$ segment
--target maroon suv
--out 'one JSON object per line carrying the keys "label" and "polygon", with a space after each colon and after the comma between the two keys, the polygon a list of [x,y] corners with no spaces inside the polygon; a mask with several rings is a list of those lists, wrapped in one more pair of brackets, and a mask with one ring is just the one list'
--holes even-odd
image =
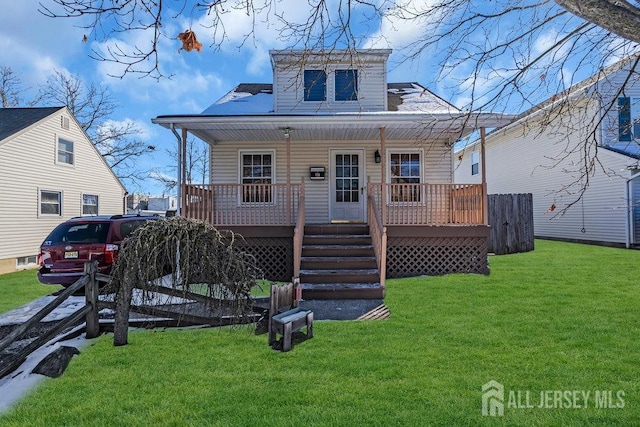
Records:
{"label": "maroon suv", "polygon": [[71,285],[83,275],[85,262],[89,260],[97,260],[99,273],[109,274],[112,266],[116,259],[120,243],[135,230],[150,220],[158,219],[158,216],[137,216],[115,215],[111,216],[77,217],[70,219],[56,227],[42,243],[38,260],[40,267],[37,275],[40,282],[46,284],[59,284],[65,286]]}

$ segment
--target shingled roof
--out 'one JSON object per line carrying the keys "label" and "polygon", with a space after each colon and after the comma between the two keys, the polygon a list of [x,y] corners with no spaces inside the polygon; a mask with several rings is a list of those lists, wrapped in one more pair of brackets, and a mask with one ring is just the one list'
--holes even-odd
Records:
{"label": "shingled roof", "polygon": [[0,108],[0,142],[37,122],[55,113],[65,107],[45,107],[43,108]]}
{"label": "shingled roof", "polygon": [[[267,114],[273,112],[273,85],[262,83],[242,83],[205,110],[202,114],[224,115],[251,114]],[[400,111],[418,111],[434,113],[441,112],[455,112],[459,111],[456,107],[441,98],[417,82],[401,82],[399,83],[387,83],[387,111],[393,112]]]}

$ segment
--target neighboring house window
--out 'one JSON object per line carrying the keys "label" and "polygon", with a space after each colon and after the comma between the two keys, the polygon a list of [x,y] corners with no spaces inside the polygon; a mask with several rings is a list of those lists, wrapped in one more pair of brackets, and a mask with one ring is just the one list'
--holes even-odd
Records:
{"label": "neighboring house window", "polygon": [[91,215],[93,216],[98,215],[98,196],[96,195],[82,194],[82,215]]}
{"label": "neighboring house window", "polygon": [[348,70],[335,70],[335,101],[350,101],[357,100],[358,82],[358,77],[357,70]]}
{"label": "neighboring house window", "polygon": [[57,162],[72,165],[74,164],[74,142],[60,138],[59,137],[57,147]]}
{"label": "neighboring house window", "polygon": [[471,157],[471,175],[478,175],[479,171],[479,153],[477,152],[472,152]]}
{"label": "neighboring house window", "polygon": [[322,70],[304,70],[304,101],[326,101],[326,73]]}
{"label": "neighboring house window", "polygon": [[242,203],[270,203],[272,200],[272,190],[271,185],[274,181],[274,158],[275,156],[273,152],[262,152],[258,153],[241,153],[241,183],[244,185],[242,195]]}
{"label": "neighboring house window", "polygon": [[421,157],[419,152],[411,152],[409,153],[390,153],[390,184],[402,184],[400,185],[391,185],[390,201],[395,202],[417,202],[421,200],[420,192],[420,185],[409,185],[412,184],[420,184],[421,180]]}
{"label": "neighboring house window", "polygon": [[50,191],[40,190],[40,215],[56,215],[60,216],[62,213],[61,207],[62,197],[62,193],[55,191]]}
{"label": "neighboring house window", "polygon": [[618,140],[622,142],[629,142],[635,139],[640,139],[640,98],[620,97],[618,100],[619,128],[619,135]]}

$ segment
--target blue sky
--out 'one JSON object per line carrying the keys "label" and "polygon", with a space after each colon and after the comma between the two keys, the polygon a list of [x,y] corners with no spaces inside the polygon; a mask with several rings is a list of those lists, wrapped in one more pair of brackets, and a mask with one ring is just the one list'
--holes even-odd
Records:
{"label": "blue sky", "polygon": [[[120,106],[111,118],[116,121],[132,120],[144,131],[140,138],[157,147],[156,153],[140,161],[142,169],[155,169],[160,173],[175,176],[175,161],[165,154],[166,150],[174,148],[177,142],[171,132],[151,123],[151,119],[159,115],[200,113],[239,83],[272,83],[272,77],[268,50],[288,47],[274,22],[256,21],[255,26],[242,11],[228,11],[225,22],[226,38],[220,50],[210,47],[215,33],[205,25],[211,18],[196,15],[192,19],[166,9],[163,32],[174,37],[162,38],[159,48],[161,70],[173,78],[158,80],[133,74],[118,78],[108,76],[122,74],[122,68],[116,64],[90,59],[91,50],[102,52],[110,44],[117,42],[119,46],[144,46],[150,41],[147,33],[125,33],[107,41],[90,36],[88,42],[82,42],[87,30],[79,27],[82,22],[76,19],[48,18],[38,12],[38,0],[20,1],[0,0],[4,6],[0,18],[0,66],[10,67],[19,77],[26,92],[22,98],[27,101],[55,70],[77,75],[85,82],[92,82],[107,86]],[[424,30],[424,22],[415,22],[387,20],[382,24],[363,15],[366,11],[356,10],[357,27],[371,36],[360,40],[360,47],[393,48],[388,77],[390,82],[417,81],[458,107],[464,107],[470,100],[468,93],[470,69],[460,66],[450,75],[433,82],[442,52],[424,52],[419,61],[398,63],[400,57],[398,48],[417,38]],[[175,35],[191,27],[204,45],[201,53],[178,51],[181,45]],[[297,0],[281,0],[276,6],[294,18],[308,16],[308,2]],[[129,191],[160,194],[162,188],[152,180],[148,180],[139,187],[125,181]],[[546,41],[544,33],[532,44],[533,50],[544,51],[557,35],[552,28]],[[405,0],[410,6],[429,4],[433,0]],[[255,37],[245,40],[247,28],[255,27]],[[165,9],[181,2],[164,2]],[[482,86],[491,84],[487,82],[475,81]],[[40,0],[50,6],[52,0]],[[329,8],[337,2],[329,0]],[[539,77],[534,75],[532,81],[539,81]]]}
{"label": "blue sky", "polygon": [[[287,47],[278,39],[279,33],[276,28],[261,23],[257,25],[256,38],[239,47],[250,24],[241,12],[226,25],[228,39],[220,51],[209,47],[211,37],[210,30],[199,25],[207,19],[190,21],[182,17],[164,21],[165,31],[178,34],[191,26],[205,46],[201,53],[178,51],[181,45],[178,40],[164,39],[160,47],[162,72],[173,75],[171,79],[140,78],[136,75],[126,75],[122,78],[109,77],[109,74],[121,74],[119,65],[90,59],[91,49],[101,51],[106,45],[90,37],[87,43],[82,41],[87,31],[79,26],[82,22],[75,19],[48,18],[37,11],[38,2],[1,0],[4,10],[0,16],[0,66],[10,67],[20,79],[25,92],[22,97],[23,102],[31,99],[37,90],[55,70],[77,75],[85,82],[93,82],[106,86],[120,106],[111,118],[116,121],[133,120],[143,131],[142,138],[158,148],[154,155],[140,160],[146,169],[152,168],[169,175],[176,175],[171,167],[175,162],[164,153],[176,145],[175,137],[168,131],[151,123],[151,119],[159,115],[200,113],[241,82],[272,83],[272,78],[268,50]],[[390,81],[422,80],[418,70],[401,67],[391,71]],[[163,190],[152,180],[146,180],[140,188],[126,182],[128,190],[157,194]],[[121,45],[145,44],[145,34],[123,34],[117,42]],[[413,36],[406,25],[401,33],[392,37],[397,43],[403,38]],[[288,2],[293,12],[306,13],[297,5],[305,3],[294,0]]]}

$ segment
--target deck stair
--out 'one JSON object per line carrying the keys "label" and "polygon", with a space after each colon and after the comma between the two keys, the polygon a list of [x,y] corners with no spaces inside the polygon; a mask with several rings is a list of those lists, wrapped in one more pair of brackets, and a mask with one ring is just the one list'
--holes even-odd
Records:
{"label": "deck stair", "polygon": [[300,277],[300,282],[302,286],[302,299],[307,300],[335,300],[356,299],[363,300],[384,298],[384,289],[380,284],[380,275],[377,265],[367,224],[328,224],[324,225],[305,225],[305,233],[303,241]]}

